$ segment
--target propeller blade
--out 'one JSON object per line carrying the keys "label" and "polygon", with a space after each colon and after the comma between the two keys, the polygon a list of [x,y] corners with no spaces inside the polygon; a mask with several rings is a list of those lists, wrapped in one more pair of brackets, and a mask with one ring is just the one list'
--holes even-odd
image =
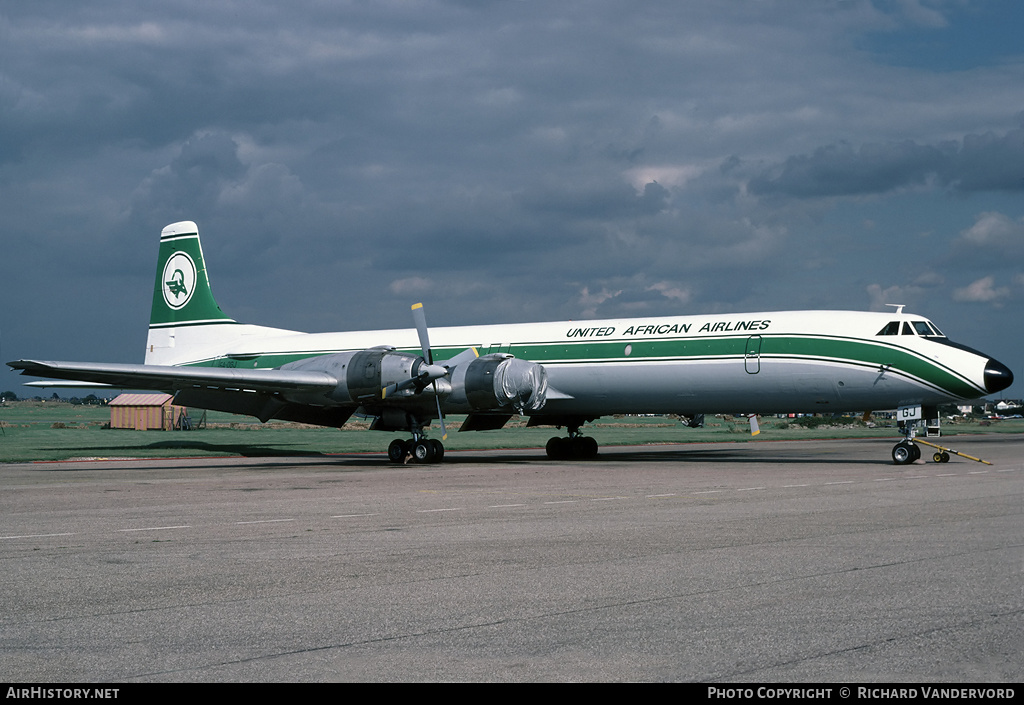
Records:
{"label": "propeller blade", "polygon": [[437,416],[442,430],[442,440],[447,440],[447,433],[442,412],[440,397],[437,393],[436,379],[446,376],[449,368],[433,364],[433,359],[425,316],[422,303],[415,303],[411,308],[415,325],[425,361],[428,365],[422,368],[420,373],[414,381],[420,381],[424,383],[433,383],[437,410]]}
{"label": "propeller blade", "polygon": [[427,327],[422,303],[415,303],[411,308],[416,328],[423,353],[423,356],[429,365],[433,365],[433,360],[431,352]]}
{"label": "propeller blade", "polygon": [[753,436],[757,436],[760,432],[759,425],[755,414],[749,415],[751,434]]}
{"label": "propeller blade", "polygon": [[449,370],[464,362],[471,361],[479,357],[479,352],[474,346],[463,351],[451,359],[446,361],[442,361],[439,363]]}
{"label": "propeller blade", "polygon": [[[437,406],[437,415],[441,428],[442,440],[447,440],[447,433],[442,412],[441,405],[440,397],[435,395],[435,398]],[[435,385],[435,393],[436,391],[436,383]]]}

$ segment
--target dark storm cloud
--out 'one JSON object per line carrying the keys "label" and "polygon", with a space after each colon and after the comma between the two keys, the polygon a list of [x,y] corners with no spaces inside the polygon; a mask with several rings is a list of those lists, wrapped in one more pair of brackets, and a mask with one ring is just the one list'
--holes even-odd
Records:
{"label": "dark storm cloud", "polygon": [[[134,361],[148,313],[157,236],[164,225],[184,218],[199,223],[215,292],[228,314],[256,323],[309,330],[406,326],[409,298],[425,299],[437,324],[817,306],[867,308],[878,291],[915,292],[923,266],[948,284],[920,299],[941,307],[958,288],[963,306],[1014,301],[1021,262],[994,256],[993,238],[969,275],[951,265],[973,223],[1020,223],[1021,101],[1017,96],[1024,74],[1019,56],[973,50],[968,71],[944,56],[942,71],[888,64],[890,36],[927,42],[935,31],[954,32],[964,3],[776,0],[738,4],[691,2],[348,2],[50,2],[7,3],[0,12],[0,202],[5,261],[14,263],[3,287],[25,301],[4,311],[5,350],[19,340],[16,354]],[[928,262],[909,267],[897,257],[879,256],[908,231],[930,233]],[[993,6],[1007,23],[1018,5],[967,3],[983,19]]]}
{"label": "dark storm cloud", "polygon": [[1001,134],[966,135],[961,143],[945,142],[934,145],[920,145],[912,141],[882,144],[866,144],[857,149],[846,143],[818,148],[812,155],[793,156],[777,167],[766,171],[749,181],[750,192],[759,195],[785,195],[799,198],[883,194],[897,189],[919,187],[931,181],[959,192],[1003,191],[1014,192],[1024,190],[1024,128]]}

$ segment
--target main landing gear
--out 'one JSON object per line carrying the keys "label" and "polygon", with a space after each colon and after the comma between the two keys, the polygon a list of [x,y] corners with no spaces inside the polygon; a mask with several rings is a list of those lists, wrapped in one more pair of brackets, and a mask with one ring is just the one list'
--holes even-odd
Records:
{"label": "main landing gear", "polygon": [[595,458],[598,454],[599,446],[596,440],[591,437],[586,437],[581,434],[579,425],[569,427],[569,437],[553,437],[546,443],[546,453],[548,458],[554,460],[579,460]]}
{"label": "main landing gear", "polygon": [[413,439],[406,440],[396,439],[391,442],[388,448],[388,459],[394,463],[403,463],[414,462],[418,464],[440,463],[443,459],[445,451],[443,444],[435,439],[428,439],[419,434],[415,434]]}

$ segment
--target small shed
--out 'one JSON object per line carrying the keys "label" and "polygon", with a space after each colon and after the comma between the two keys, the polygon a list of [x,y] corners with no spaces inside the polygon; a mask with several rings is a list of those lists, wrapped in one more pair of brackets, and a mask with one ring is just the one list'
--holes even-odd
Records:
{"label": "small shed", "polygon": [[182,417],[187,417],[187,407],[172,405],[173,396],[165,393],[151,393],[143,394],[123,393],[108,403],[111,415],[110,427],[140,430],[172,430],[178,427]]}

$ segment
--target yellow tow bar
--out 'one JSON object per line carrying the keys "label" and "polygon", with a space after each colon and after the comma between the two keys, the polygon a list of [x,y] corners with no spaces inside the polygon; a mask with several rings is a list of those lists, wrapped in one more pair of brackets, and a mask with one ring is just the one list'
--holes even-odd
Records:
{"label": "yellow tow bar", "polygon": [[991,462],[963,453],[950,448],[946,448],[930,442],[917,438],[912,438],[913,442],[927,445],[937,449],[940,451],[933,454],[933,460],[938,463],[948,462],[949,458],[949,452],[965,458],[988,465],[992,465]]}

